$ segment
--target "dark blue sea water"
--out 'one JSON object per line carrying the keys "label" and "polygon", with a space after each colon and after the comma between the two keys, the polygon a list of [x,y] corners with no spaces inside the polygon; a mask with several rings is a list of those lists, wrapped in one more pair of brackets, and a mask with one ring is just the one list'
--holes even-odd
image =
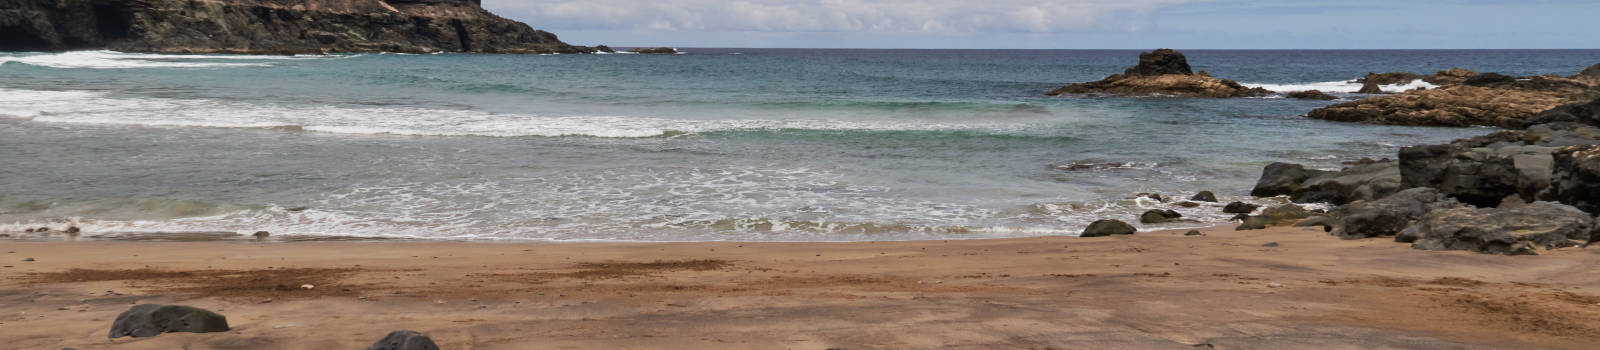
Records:
{"label": "dark blue sea water", "polygon": [[[1210,99],[1047,97],[1043,94],[1066,83],[1097,80],[1137,62],[1137,51],[686,49],[682,55],[423,55],[249,56],[129,54],[102,51],[0,54],[0,231],[75,224],[96,235],[135,236],[156,233],[273,231],[274,235],[571,240],[847,240],[967,238],[1073,234],[1098,217],[1133,220],[1140,211],[1170,205],[1131,198],[1142,191],[1180,197],[1208,189],[1228,200],[1264,201],[1245,196],[1263,164],[1278,160],[1331,168],[1350,159],[1391,157],[1399,147],[1488,133],[1492,130],[1354,125],[1304,119],[1302,113],[1333,102],[1269,98]],[[1353,80],[1368,72],[1406,71],[1424,73],[1458,67],[1520,75],[1571,73],[1600,61],[1600,50],[1420,51],[1188,51],[1190,64],[1213,75],[1283,91],[1316,88],[1355,100]],[[1197,221],[1144,229],[1207,225],[1225,220],[1216,206],[1176,209]]]}

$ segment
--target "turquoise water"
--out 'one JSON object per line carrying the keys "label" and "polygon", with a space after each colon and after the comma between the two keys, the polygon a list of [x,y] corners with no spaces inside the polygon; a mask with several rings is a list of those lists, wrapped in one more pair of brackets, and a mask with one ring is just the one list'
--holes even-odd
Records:
{"label": "turquoise water", "polygon": [[[1391,156],[1399,147],[1483,134],[1491,130],[1352,125],[1310,120],[1298,116],[1330,102],[1264,98],[1222,100],[1202,99],[1045,97],[1044,93],[1066,83],[1100,79],[1137,61],[1136,51],[996,51],[689,49],[683,55],[497,55],[187,56],[89,52],[0,54],[0,231],[75,224],[94,234],[124,237],[157,233],[273,231],[273,235],[556,240],[862,240],[975,238],[1074,234],[1095,218],[1134,219],[1139,212],[1168,205],[1131,199],[1138,192],[1158,192],[1175,198],[1210,189],[1226,200],[1245,200],[1261,165],[1282,160],[1336,168],[1341,160]],[[1600,60],[1596,50],[1510,51],[1190,51],[1194,68],[1249,84],[1284,90],[1320,88],[1354,100],[1357,86],[1343,82],[1371,71],[1431,72],[1457,66],[1515,74],[1569,74]],[[1177,208],[1197,222],[1141,227],[1147,229],[1201,226],[1226,220],[1217,207]]]}

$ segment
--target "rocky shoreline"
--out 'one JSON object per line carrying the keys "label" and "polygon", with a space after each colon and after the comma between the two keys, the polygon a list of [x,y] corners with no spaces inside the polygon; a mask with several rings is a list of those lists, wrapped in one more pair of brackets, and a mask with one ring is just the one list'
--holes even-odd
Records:
{"label": "rocky shoreline", "polygon": [[601,52],[600,48],[570,45],[558,39],[556,35],[486,11],[477,0],[366,0],[344,1],[308,0],[285,1],[277,0],[0,0],[0,25],[0,51],[57,51],[103,49],[128,52],[267,54],[315,54],[341,52],[377,52],[422,53],[447,52],[535,54]]}
{"label": "rocky shoreline", "polygon": [[[1387,237],[1425,250],[1463,250],[1494,254],[1521,255],[1600,242],[1600,122],[1600,64],[1570,76],[1515,77],[1456,68],[1426,76],[1408,73],[1372,73],[1355,82],[1364,83],[1363,93],[1382,94],[1377,85],[1405,84],[1419,79],[1442,87],[1434,89],[1419,89],[1328,106],[1310,112],[1306,117],[1334,121],[1423,126],[1494,126],[1509,130],[1441,145],[1421,145],[1402,148],[1393,160],[1361,160],[1339,170],[1316,170],[1299,164],[1275,163],[1267,165],[1250,194],[1256,197],[1285,197],[1295,203],[1324,203],[1337,206],[1325,213],[1312,212],[1294,203],[1258,210],[1244,203],[1230,204],[1223,212],[1239,214],[1237,230],[1262,229],[1276,225],[1317,226],[1343,240]],[[1187,77],[1188,65],[1179,52],[1164,49],[1142,54],[1140,65],[1100,82],[1075,84],[1052,93],[1107,93],[1138,96],[1236,97],[1253,95],[1223,90],[1195,93],[1188,85],[1146,85],[1144,90],[1125,89],[1126,81],[1150,81],[1150,75]],[[1109,219],[1096,222],[1081,233],[1086,237],[1135,233],[1127,223]],[[1145,223],[1176,219],[1177,214],[1154,209],[1138,218]],[[1320,92],[1293,92],[1288,97],[1321,99]]]}

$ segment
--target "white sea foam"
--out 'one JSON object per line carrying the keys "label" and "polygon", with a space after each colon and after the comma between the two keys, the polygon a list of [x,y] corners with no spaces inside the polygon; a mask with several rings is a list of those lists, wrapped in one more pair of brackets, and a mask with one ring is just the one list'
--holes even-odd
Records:
{"label": "white sea foam", "polygon": [[[1330,82],[1294,83],[1286,84],[1270,84],[1240,83],[1248,87],[1258,87],[1282,93],[1313,90],[1318,90],[1328,93],[1355,93],[1360,90],[1362,84],[1349,81],[1333,81]],[[1380,85],[1381,89],[1386,92],[1401,92],[1419,88],[1435,89],[1439,86],[1420,80],[1414,80],[1406,84]]]}
{"label": "white sea foam", "polygon": [[250,55],[189,55],[126,53],[101,50],[103,51],[82,51],[42,54],[23,54],[0,56],[0,66],[15,63],[55,68],[122,69],[145,68],[218,68],[241,67],[272,67],[276,61],[293,60],[311,60],[352,58],[360,55],[306,55],[284,56]]}
{"label": "white sea foam", "polygon": [[578,136],[629,138],[668,136],[679,134],[731,130],[780,129],[831,130],[941,130],[964,129],[1017,130],[1025,126],[987,123],[903,123],[892,121],[856,121],[811,119],[774,120],[680,119],[622,116],[550,116],[492,113],[470,110],[403,107],[303,106],[247,103],[205,99],[183,99],[119,96],[109,92],[81,91],[48,91],[0,88],[0,116],[29,119],[35,122],[173,127],[250,128],[284,128],[327,133],[433,136],[549,137]]}

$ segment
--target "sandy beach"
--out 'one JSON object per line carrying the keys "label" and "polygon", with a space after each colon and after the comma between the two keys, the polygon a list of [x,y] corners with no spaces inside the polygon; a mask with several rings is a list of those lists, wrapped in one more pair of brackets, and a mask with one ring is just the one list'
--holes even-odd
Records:
{"label": "sandy beach", "polygon": [[[989,240],[827,243],[682,243],[244,242],[7,241],[0,278],[0,347],[23,349],[143,349],[206,348],[359,349],[397,328],[425,332],[447,349],[1189,349],[1197,346],[1225,349],[1586,349],[1600,338],[1600,249],[1569,249],[1516,257],[1459,252],[1420,251],[1382,239],[1342,242],[1317,229],[1293,228],[1241,231],[1218,227],[1192,237],[1175,230],[1105,238],[1057,237]],[[226,314],[232,331],[206,334],[176,333],[150,338],[106,339],[111,320],[132,305],[146,303],[193,305]]]}

